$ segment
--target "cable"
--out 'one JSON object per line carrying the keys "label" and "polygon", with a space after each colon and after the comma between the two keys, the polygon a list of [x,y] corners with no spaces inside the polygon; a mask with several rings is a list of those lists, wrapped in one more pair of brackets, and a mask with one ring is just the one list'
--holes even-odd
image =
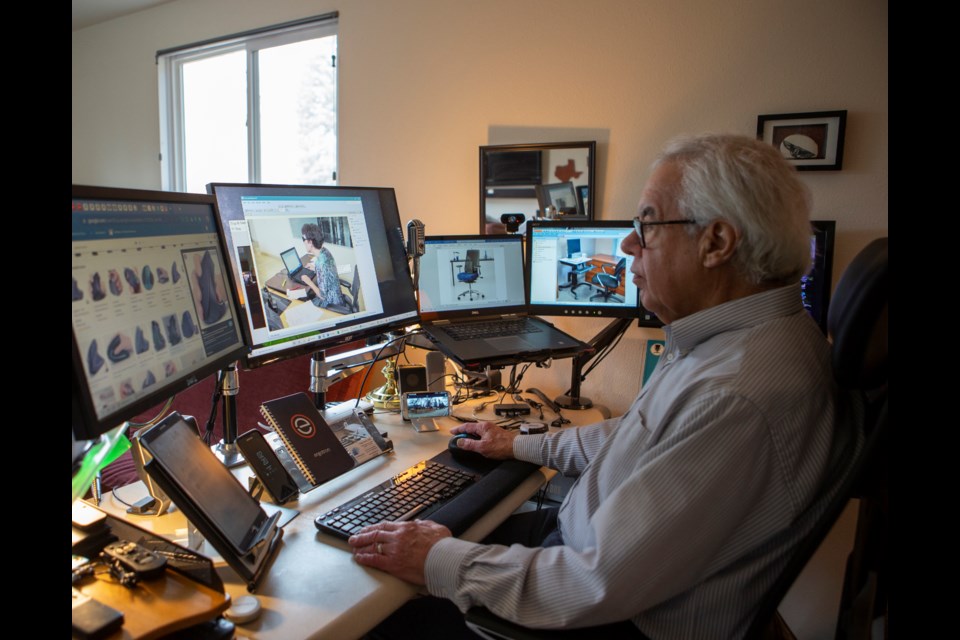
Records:
{"label": "cable", "polygon": [[387,346],[399,340],[404,343],[398,356],[404,353],[405,349],[405,341],[411,336],[423,332],[418,329],[408,334],[404,334],[398,337],[392,338],[384,343],[376,353],[371,363],[367,366],[366,371],[359,387],[361,391],[358,395],[355,404],[355,408],[359,406],[360,399],[367,380],[374,364],[380,360],[380,355]]}

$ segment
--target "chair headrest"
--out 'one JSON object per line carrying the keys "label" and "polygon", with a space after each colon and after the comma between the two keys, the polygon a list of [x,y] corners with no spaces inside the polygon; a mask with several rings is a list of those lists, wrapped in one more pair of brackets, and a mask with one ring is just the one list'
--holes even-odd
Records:
{"label": "chair headrest", "polygon": [[888,328],[887,324],[888,302],[888,237],[874,240],[862,249],[847,267],[839,280],[831,300],[828,315],[828,332],[832,340],[832,359],[835,378],[842,388],[871,390],[882,386],[887,380]]}

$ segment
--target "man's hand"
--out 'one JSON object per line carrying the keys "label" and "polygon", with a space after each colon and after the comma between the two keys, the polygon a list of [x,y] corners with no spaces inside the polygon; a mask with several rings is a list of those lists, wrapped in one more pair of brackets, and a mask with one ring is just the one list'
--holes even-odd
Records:
{"label": "man's hand", "polygon": [[473,440],[466,438],[459,440],[457,444],[462,449],[479,453],[488,458],[502,460],[513,458],[513,441],[520,433],[516,431],[508,431],[503,429],[491,422],[484,421],[476,423],[466,423],[450,429],[452,434],[468,433],[481,436],[481,440]]}
{"label": "man's hand", "polygon": [[418,585],[425,585],[424,568],[428,552],[436,542],[443,538],[452,536],[451,531],[444,526],[431,521],[421,520],[403,522],[384,522],[368,526],[349,538],[348,543],[352,548],[355,560],[360,564],[380,569],[408,582]]}

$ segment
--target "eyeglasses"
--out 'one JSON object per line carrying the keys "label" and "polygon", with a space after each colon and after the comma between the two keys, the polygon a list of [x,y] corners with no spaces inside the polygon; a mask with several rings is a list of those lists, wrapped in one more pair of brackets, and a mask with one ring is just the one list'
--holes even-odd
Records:
{"label": "eyeglasses", "polygon": [[692,219],[685,219],[662,221],[641,221],[639,217],[633,217],[633,226],[638,236],[641,248],[646,248],[646,243],[644,233],[644,227],[649,226],[687,224],[697,224],[697,221]]}

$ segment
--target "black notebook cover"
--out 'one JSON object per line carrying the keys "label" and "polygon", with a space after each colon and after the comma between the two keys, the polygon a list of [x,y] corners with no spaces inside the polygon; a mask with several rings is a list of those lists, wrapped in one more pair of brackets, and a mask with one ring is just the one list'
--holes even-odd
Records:
{"label": "black notebook cover", "polygon": [[355,467],[354,460],[341,444],[340,439],[330,428],[308,395],[302,392],[289,395],[265,402],[260,407],[261,414],[274,429],[286,446],[287,450],[308,481],[316,486]]}

